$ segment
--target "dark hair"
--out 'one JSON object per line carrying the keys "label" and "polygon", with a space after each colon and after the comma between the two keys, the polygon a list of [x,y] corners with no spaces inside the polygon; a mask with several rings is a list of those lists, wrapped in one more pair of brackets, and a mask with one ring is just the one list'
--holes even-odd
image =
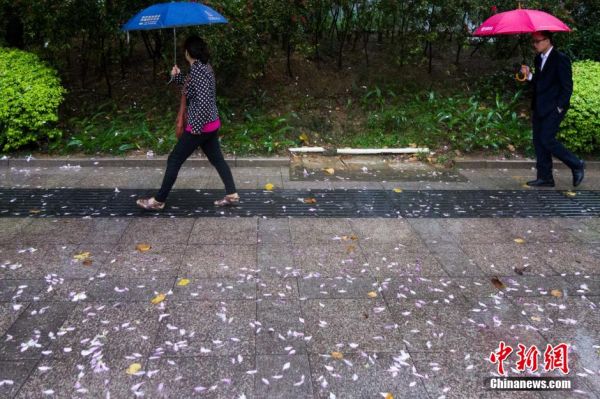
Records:
{"label": "dark hair", "polygon": [[549,31],[541,31],[537,33],[539,33],[546,38],[552,43],[550,44],[554,44],[553,37],[553,32]]}
{"label": "dark hair", "polygon": [[189,36],[186,40],[184,44],[184,48],[189,53],[190,57],[198,60],[204,64],[208,63],[210,58],[210,54],[206,42],[201,38],[197,36]]}

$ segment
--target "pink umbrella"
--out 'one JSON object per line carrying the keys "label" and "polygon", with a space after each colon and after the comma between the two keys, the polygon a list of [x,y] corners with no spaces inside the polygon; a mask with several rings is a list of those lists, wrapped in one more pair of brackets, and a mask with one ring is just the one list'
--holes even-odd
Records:
{"label": "pink umbrella", "polygon": [[504,35],[530,33],[541,31],[566,32],[572,31],[569,27],[557,18],[547,13],[538,10],[522,9],[518,9],[496,14],[489,18],[480,25],[473,34],[475,36],[483,36]]}

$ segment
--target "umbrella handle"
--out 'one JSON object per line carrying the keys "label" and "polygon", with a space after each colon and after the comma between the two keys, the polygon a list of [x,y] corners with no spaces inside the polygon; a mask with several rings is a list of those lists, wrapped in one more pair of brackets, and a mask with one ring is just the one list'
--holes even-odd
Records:
{"label": "umbrella handle", "polygon": [[515,80],[519,81],[520,82],[524,82],[528,80],[528,76],[524,75],[526,74],[521,74],[520,70],[519,72],[515,73]]}

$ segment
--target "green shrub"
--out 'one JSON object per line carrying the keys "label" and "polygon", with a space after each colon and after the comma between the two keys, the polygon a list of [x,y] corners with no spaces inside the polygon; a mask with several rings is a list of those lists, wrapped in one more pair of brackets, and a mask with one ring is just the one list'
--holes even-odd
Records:
{"label": "green shrub", "polygon": [[589,153],[600,149],[600,62],[588,61],[582,61],[573,63],[574,92],[571,101],[571,107],[567,114],[565,119],[562,124],[560,135],[566,146],[578,152],[585,153]]}
{"label": "green shrub", "polygon": [[58,119],[58,108],[63,99],[65,91],[60,82],[55,71],[43,63],[36,55],[19,50],[0,48],[0,112],[0,151],[6,152],[17,149],[29,143],[41,140],[46,138],[53,139],[61,137],[61,132],[54,127]]}

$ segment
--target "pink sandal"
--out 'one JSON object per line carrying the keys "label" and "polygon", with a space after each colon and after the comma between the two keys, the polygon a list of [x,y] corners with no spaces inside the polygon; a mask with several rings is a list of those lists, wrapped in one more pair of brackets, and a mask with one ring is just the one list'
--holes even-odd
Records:
{"label": "pink sandal", "polygon": [[240,201],[240,196],[237,193],[233,194],[227,195],[222,199],[214,201],[214,205],[218,207],[233,206],[238,205]]}

